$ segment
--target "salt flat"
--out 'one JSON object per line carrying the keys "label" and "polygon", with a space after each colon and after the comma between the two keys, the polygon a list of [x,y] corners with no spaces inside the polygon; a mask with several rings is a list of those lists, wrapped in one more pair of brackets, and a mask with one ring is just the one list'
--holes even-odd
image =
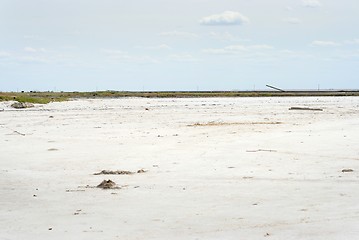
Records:
{"label": "salt flat", "polygon": [[[193,239],[358,239],[359,232],[359,97],[313,97],[283,98],[217,98],[159,99],[134,98],[112,99],[83,99],[37,106],[23,110],[11,109],[9,101],[0,104],[0,141],[0,239]],[[103,170],[121,170],[134,172],[144,168],[145,173],[125,175],[93,175]],[[106,178],[116,182],[120,189],[100,189],[95,187]],[[289,110],[290,107],[303,107],[320,108],[324,111]]]}

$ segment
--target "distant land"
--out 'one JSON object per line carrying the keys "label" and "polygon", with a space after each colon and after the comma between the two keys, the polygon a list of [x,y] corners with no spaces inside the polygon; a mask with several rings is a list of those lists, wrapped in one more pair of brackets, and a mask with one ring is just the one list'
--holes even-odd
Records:
{"label": "distant land", "polygon": [[34,91],[26,92],[0,92],[0,101],[15,101],[24,102],[41,103],[45,104],[54,101],[64,101],[76,98],[115,98],[132,97],[155,98],[190,98],[213,97],[288,97],[332,96],[359,96],[359,90],[295,90],[273,91],[132,91],[118,91],[108,90],[106,91],[82,92],[73,91],[75,92],[51,92],[53,91],[43,92]]}

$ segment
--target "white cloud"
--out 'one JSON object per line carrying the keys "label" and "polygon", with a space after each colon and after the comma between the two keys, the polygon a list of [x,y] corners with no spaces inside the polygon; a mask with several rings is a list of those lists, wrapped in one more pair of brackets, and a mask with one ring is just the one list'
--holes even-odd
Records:
{"label": "white cloud", "polygon": [[136,46],[135,48],[143,49],[154,50],[168,50],[172,49],[171,47],[166,44],[159,44],[161,45],[151,46]]}
{"label": "white cloud", "polygon": [[195,57],[188,53],[184,53],[182,54],[176,54],[170,55],[170,59],[174,61],[181,62],[197,62],[200,60],[196,58]]}
{"label": "white cloud", "polygon": [[190,32],[176,31],[171,31],[167,32],[163,32],[158,35],[170,37],[182,37],[193,38],[197,38],[198,36],[199,35]]}
{"label": "white cloud", "polygon": [[307,59],[314,58],[314,56],[305,52],[301,52],[285,49],[284,50],[280,50],[278,53],[278,57],[281,59]]}
{"label": "white cloud", "polygon": [[359,45],[359,39],[354,39],[350,40],[344,40],[339,42],[329,41],[313,41],[311,44],[311,46],[330,47],[335,47],[342,46],[340,47],[355,45]]}
{"label": "white cloud", "polygon": [[247,39],[243,39],[231,34],[232,33],[226,32],[222,32],[224,33],[218,32],[210,32],[209,35],[211,38],[222,41],[239,42],[246,42],[251,41]]}
{"label": "white cloud", "polygon": [[104,49],[101,51],[107,55],[109,59],[119,61],[131,63],[144,64],[149,64],[147,63],[154,64],[159,62],[159,61],[149,56],[145,55],[131,55],[128,53],[123,51],[117,50]]}
{"label": "white cloud", "polygon": [[340,44],[332,41],[314,41],[310,44],[313,46],[326,47],[340,46]]}
{"label": "white cloud", "polygon": [[352,40],[348,40],[343,43],[347,44],[359,44],[359,39],[356,39]]}
{"label": "white cloud", "polygon": [[35,40],[42,40],[44,39],[37,35],[24,35],[24,37],[23,35],[24,39]]}
{"label": "white cloud", "polygon": [[36,49],[29,47],[25,47],[24,50],[26,52],[33,52],[31,53],[37,52]]}
{"label": "white cloud", "polygon": [[269,45],[232,45],[223,48],[211,49],[207,49],[201,50],[205,53],[212,54],[225,55],[238,54],[252,52],[256,52],[264,50],[270,50],[274,49],[274,47]]}
{"label": "white cloud", "polygon": [[341,59],[350,60],[359,60],[359,50],[355,51],[352,51],[344,53],[340,53],[342,54],[339,56]]}
{"label": "white cloud", "polygon": [[302,23],[301,22],[301,20],[297,18],[285,18],[287,19],[283,19],[283,21],[294,25]]}
{"label": "white cloud", "polygon": [[263,44],[265,45],[238,45],[228,46],[224,48],[214,49],[205,49],[201,51],[204,53],[211,54],[217,56],[217,55],[232,56],[239,60],[250,61],[260,63],[274,63],[272,62],[282,63],[286,61],[300,61],[306,59],[313,59],[314,56],[305,52],[301,52],[285,49],[277,49],[272,46]]}
{"label": "white cloud", "polygon": [[227,32],[223,33],[211,32],[208,34],[213,38],[219,40],[223,40],[230,41],[234,39],[234,36],[231,34]]}
{"label": "white cloud", "polygon": [[11,55],[11,54],[7,52],[4,52],[0,51],[0,58],[4,58],[12,56]]}
{"label": "white cloud", "polygon": [[17,58],[17,61],[19,61],[23,63],[49,63],[50,61],[49,59],[42,57],[26,56],[22,56]]}
{"label": "white cloud", "polygon": [[317,0],[303,0],[303,6],[306,7],[313,8],[317,8],[321,6],[321,3]]}
{"label": "white cloud", "polygon": [[227,11],[220,14],[211,15],[203,18],[198,22],[203,25],[241,25],[241,24],[249,22],[249,19],[245,16],[238,12],[228,11]]}
{"label": "white cloud", "polygon": [[38,48],[38,49],[30,47],[25,47],[24,50],[25,52],[32,53],[46,52],[47,51],[43,48]]}
{"label": "white cloud", "polygon": [[23,63],[46,64],[62,64],[66,65],[73,64],[76,62],[77,58],[74,54],[63,53],[51,50],[52,51],[45,51],[40,49],[34,52],[33,51],[27,52],[24,54],[20,53],[20,55],[14,55],[13,59],[17,62]]}
{"label": "white cloud", "polygon": [[269,45],[263,44],[261,45],[252,45],[248,46],[248,49],[251,50],[269,50],[274,49],[274,47]]}
{"label": "white cloud", "polygon": [[87,64],[84,60],[80,60],[79,56],[78,56],[72,52],[60,52],[52,49],[46,50],[42,48],[37,48],[28,47],[16,51],[6,52],[0,52],[0,58],[1,62],[6,62],[6,64],[51,64],[67,66],[71,65],[75,66],[83,66]]}
{"label": "white cloud", "polygon": [[125,54],[125,52],[120,50],[106,49],[102,49],[101,51],[107,55],[112,55],[110,56],[116,55],[120,55]]}

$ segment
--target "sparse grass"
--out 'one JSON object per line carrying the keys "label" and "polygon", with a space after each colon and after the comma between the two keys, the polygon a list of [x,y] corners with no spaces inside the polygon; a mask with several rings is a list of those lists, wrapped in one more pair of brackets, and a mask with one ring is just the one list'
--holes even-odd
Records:
{"label": "sparse grass", "polygon": [[42,93],[35,94],[31,93],[0,93],[0,101],[14,101],[31,103],[40,104],[46,104],[50,102],[59,101],[64,101],[68,100],[68,98],[56,96],[46,95]]}
{"label": "sparse grass", "polygon": [[46,98],[34,97],[22,96],[18,96],[13,99],[19,102],[37,103],[40,104],[46,104],[52,101],[50,100],[52,99]]}
{"label": "sparse grass", "polygon": [[268,91],[204,91],[200,92],[180,91],[176,91],[144,92],[111,91],[83,92],[23,92],[19,93],[9,92],[0,93],[0,101],[8,101],[13,100],[21,102],[25,102],[45,104],[50,102],[59,101],[65,101],[76,98],[114,98],[133,97],[156,98],[195,98],[218,97],[280,97],[284,96],[288,97],[329,96],[359,96],[359,91],[355,90],[351,91],[290,91],[286,92]]}

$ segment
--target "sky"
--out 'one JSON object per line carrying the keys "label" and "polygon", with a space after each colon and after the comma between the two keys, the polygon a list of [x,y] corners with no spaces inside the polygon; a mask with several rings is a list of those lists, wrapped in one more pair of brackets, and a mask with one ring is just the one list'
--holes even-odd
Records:
{"label": "sky", "polygon": [[86,91],[107,90],[130,91],[166,91],[265,90],[267,84],[286,89],[359,89],[359,0],[162,0],[0,0],[0,91]]}

